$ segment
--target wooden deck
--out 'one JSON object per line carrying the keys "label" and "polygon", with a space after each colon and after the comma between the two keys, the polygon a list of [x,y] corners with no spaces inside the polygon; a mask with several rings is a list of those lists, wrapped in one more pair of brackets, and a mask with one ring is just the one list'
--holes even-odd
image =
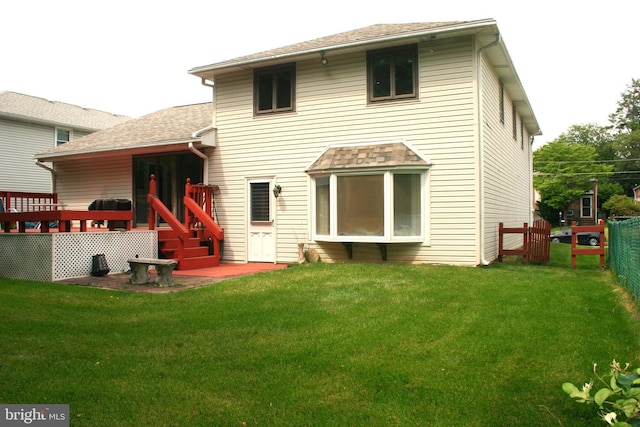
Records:
{"label": "wooden deck", "polygon": [[3,224],[2,230],[6,233],[11,232],[14,226],[17,232],[26,232],[27,228],[27,223],[38,223],[42,226],[37,230],[44,233],[50,232],[50,223],[58,223],[57,232],[67,232],[72,231],[72,222],[75,221],[79,223],[78,231],[83,232],[87,231],[87,221],[99,222],[102,221],[107,221],[107,229],[112,230],[116,229],[117,221],[125,223],[125,229],[130,230],[133,217],[133,211],[127,211],[89,210],[84,211],[78,210],[45,210],[41,211],[21,212],[8,212],[0,213],[0,223]]}

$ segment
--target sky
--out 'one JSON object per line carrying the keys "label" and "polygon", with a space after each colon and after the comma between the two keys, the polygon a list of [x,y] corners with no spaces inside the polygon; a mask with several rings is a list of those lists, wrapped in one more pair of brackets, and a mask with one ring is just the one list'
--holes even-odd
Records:
{"label": "sky", "polygon": [[182,0],[161,2],[157,0],[113,0],[106,2],[79,0],[32,0],[25,1],[5,1],[0,4],[0,91],[6,90],[133,117],[137,117],[170,107],[211,101],[211,89],[201,85],[200,79],[187,72],[193,68],[270,49],[380,23],[428,22],[495,19],[543,133],[535,139],[534,149],[555,139],[572,125],[594,123],[605,127],[632,78],[640,78],[639,37],[636,30],[640,7],[639,0],[613,0],[598,2],[567,0],[518,2],[489,0],[449,0],[445,2],[405,0],[401,2],[326,0],[321,2],[269,1]]}

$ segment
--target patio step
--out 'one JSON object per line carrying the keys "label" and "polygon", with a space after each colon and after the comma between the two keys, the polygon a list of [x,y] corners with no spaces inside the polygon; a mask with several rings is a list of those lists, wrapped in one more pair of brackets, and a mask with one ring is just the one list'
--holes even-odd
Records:
{"label": "patio step", "polygon": [[220,265],[220,261],[219,257],[211,256],[203,256],[199,257],[192,257],[186,258],[182,261],[179,261],[178,266],[175,268],[178,270],[187,270],[205,268],[211,267],[215,267]]}

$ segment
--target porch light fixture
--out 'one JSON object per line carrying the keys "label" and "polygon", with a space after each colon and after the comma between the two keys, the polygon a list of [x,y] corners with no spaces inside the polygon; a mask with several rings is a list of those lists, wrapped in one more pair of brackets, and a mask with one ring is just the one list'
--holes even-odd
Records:
{"label": "porch light fixture", "polygon": [[272,190],[275,197],[278,198],[282,190],[281,186],[279,185],[275,185]]}
{"label": "porch light fixture", "polygon": [[327,65],[328,63],[328,61],[325,56],[325,52],[323,50],[321,53],[321,64],[323,65]]}

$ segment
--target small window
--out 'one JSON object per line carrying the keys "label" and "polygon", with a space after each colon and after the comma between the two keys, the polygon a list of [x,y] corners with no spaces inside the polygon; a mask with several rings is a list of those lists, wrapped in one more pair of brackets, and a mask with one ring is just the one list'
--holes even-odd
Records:
{"label": "small window", "polygon": [[57,128],[56,131],[56,146],[61,145],[70,141],[71,139],[71,130],[65,129],[61,129]]}
{"label": "small window", "polygon": [[590,196],[584,196],[586,197],[582,197],[581,210],[581,217],[585,218],[589,218],[593,216],[592,213],[592,200]]}
{"label": "small window", "polygon": [[512,104],[512,132],[513,137],[517,142],[517,110],[515,104]]}
{"label": "small window", "polygon": [[265,68],[256,70],[254,74],[254,108],[255,114],[260,114],[291,111],[295,110],[295,63],[282,66]]}
{"label": "small window", "polygon": [[520,125],[520,131],[521,145],[521,149],[525,150],[524,149],[525,138],[524,133],[524,128],[522,119],[521,118]]}
{"label": "small window", "polygon": [[505,120],[505,113],[504,92],[504,85],[502,81],[500,81],[499,84],[499,97],[500,95],[499,104],[500,111],[499,113],[500,117],[500,122],[504,124]]}
{"label": "small window", "polygon": [[398,48],[372,51],[368,53],[367,64],[368,94],[369,102],[373,102],[413,98],[417,98],[418,90],[417,46],[413,45]]}

